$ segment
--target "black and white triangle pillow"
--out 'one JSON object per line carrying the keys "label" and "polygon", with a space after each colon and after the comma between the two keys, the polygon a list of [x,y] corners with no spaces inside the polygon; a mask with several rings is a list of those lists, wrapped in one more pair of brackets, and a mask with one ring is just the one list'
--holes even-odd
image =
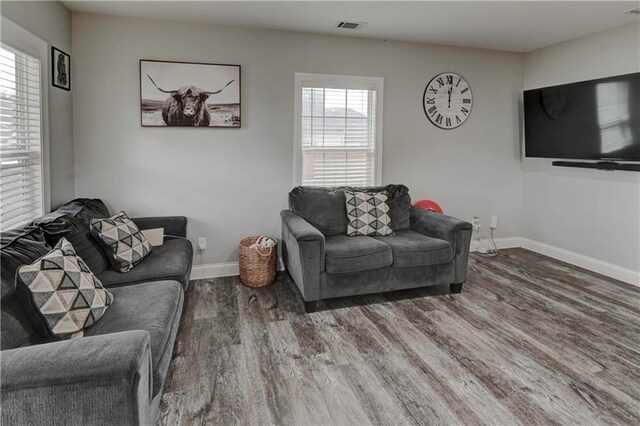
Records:
{"label": "black and white triangle pillow", "polygon": [[91,232],[93,236],[102,246],[114,269],[120,272],[128,272],[139,263],[151,252],[152,246],[133,221],[127,216],[125,212],[121,212],[110,218],[106,219],[91,219],[90,224]]}
{"label": "black and white triangle pillow", "polygon": [[346,209],[349,222],[347,228],[347,236],[384,236],[393,235],[393,231],[391,227],[391,219],[389,213],[389,207],[387,203],[388,195],[387,191],[377,192],[370,192],[350,191],[345,191],[346,203]]}
{"label": "black and white triangle pillow", "polygon": [[63,237],[51,251],[31,264],[21,266],[16,273],[16,292],[36,330],[43,335],[51,337],[68,337],[82,331],[99,320],[113,301],[113,295],[102,287],[101,283],[75,251],[72,245]]}

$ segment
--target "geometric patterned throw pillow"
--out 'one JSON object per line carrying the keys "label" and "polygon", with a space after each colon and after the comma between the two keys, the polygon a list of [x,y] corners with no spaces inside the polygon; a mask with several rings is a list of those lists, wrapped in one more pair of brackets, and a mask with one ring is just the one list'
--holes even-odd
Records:
{"label": "geometric patterned throw pillow", "polygon": [[391,220],[389,213],[389,208],[387,203],[388,195],[386,191],[380,192],[362,192],[345,190],[347,216],[349,221],[347,228],[347,236],[383,236],[395,234],[390,226]]}
{"label": "geometric patterned throw pillow", "polygon": [[84,262],[76,253],[72,245],[63,237],[51,251],[31,264],[19,267],[16,274],[16,292],[36,330],[42,335],[50,337],[68,337],[85,329],[99,320],[113,301],[113,295],[106,290]]}
{"label": "geometric patterned throw pillow", "polygon": [[121,212],[116,215],[107,219],[92,219],[90,222],[90,230],[95,239],[100,243],[111,262],[114,269],[124,273],[129,271],[143,260],[152,251],[152,246],[133,221],[127,216],[125,212]]}

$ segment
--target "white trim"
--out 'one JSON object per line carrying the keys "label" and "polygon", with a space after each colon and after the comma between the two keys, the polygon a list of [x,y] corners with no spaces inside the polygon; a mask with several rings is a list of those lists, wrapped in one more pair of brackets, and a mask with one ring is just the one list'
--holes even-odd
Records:
{"label": "white trim", "polygon": [[[522,239],[518,237],[512,237],[508,238],[496,238],[495,242],[499,249],[518,248],[522,246]],[[487,248],[494,248],[489,239],[484,239],[479,241],[475,239],[471,241],[470,250],[472,252],[477,252],[479,247],[481,247],[483,251]]]}
{"label": "white trim", "polygon": [[[608,262],[574,252],[554,246],[526,238],[520,237],[511,237],[509,238],[499,238],[495,240],[499,249],[515,248],[520,247],[588,270],[594,272],[619,280],[632,285],[640,287],[640,272]],[[476,252],[479,246],[484,250],[491,245],[490,240],[473,240],[469,251]]]}
{"label": "white trim", "polygon": [[[228,262],[211,264],[197,265],[193,267],[190,278],[191,280],[202,279],[208,279],[222,277],[235,276],[239,276],[239,262]],[[279,256],[276,271],[285,271],[283,260]]]}
{"label": "white trim", "polygon": [[47,42],[39,38],[3,16],[1,18],[1,41],[6,44],[14,48],[39,59],[41,68],[40,73],[41,125],[42,161],[42,169],[41,176],[43,212],[47,213],[51,211],[50,188],[50,166],[49,143],[49,103],[48,99],[49,81],[49,46]]}
{"label": "white trim", "polygon": [[[526,238],[518,237],[510,237],[494,239],[499,249],[518,248],[523,248],[609,277],[640,287],[640,272],[604,261]],[[191,279],[200,279],[233,276],[239,275],[239,262],[227,262],[223,263],[199,265],[193,267]],[[471,242],[470,251],[475,252],[480,244],[485,248],[490,240],[481,240],[479,244],[477,240]],[[285,270],[282,258],[278,258],[277,271]]]}
{"label": "white trim", "polygon": [[529,239],[525,238],[521,238],[522,242],[521,247],[553,258],[618,280],[640,287],[640,272],[591,257]]}
{"label": "white trim", "polygon": [[383,123],[384,83],[384,77],[338,75],[326,74],[300,73],[295,73],[294,78],[294,119],[293,158],[294,162],[293,169],[293,186],[297,186],[301,184],[301,166],[302,152],[301,135],[302,87],[306,84],[317,84],[323,87],[361,89],[371,89],[376,90],[376,130],[375,185],[380,186],[382,182]]}
{"label": "white trim", "polygon": [[234,276],[239,275],[239,266],[238,262],[225,262],[227,263],[206,264],[193,266],[190,278],[191,280],[200,279]]}

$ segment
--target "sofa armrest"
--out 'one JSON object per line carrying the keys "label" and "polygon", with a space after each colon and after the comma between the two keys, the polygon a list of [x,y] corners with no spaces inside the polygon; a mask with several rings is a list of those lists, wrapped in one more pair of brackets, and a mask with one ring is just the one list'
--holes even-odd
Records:
{"label": "sofa armrest", "polygon": [[289,210],[285,210],[281,212],[282,224],[282,250],[284,263],[299,289],[305,301],[315,301],[320,299],[320,273],[324,270],[325,250],[325,237],[320,231],[300,216]]}
{"label": "sofa armrest", "polygon": [[149,416],[152,387],[152,365],[149,333],[137,330],[98,336],[81,338],[2,351],[1,362],[1,379],[2,406],[1,419],[3,424],[51,424],[52,418],[58,424],[131,424],[140,425],[154,422]]}
{"label": "sofa armrest", "polygon": [[164,235],[169,236],[186,237],[187,218],[183,216],[164,216],[162,217],[150,217],[132,218],[132,220],[138,227],[141,230],[157,228],[164,228]]}
{"label": "sofa armrest", "polygon": [[465,221],[453,217],[423,209],[412,207],[410,217],[411,225],[411,229],[426,235],[436,238],[448,241],[453,249],[455,266],[454,283],[462,283],[466,281],[466,277],[469,251],[472,233],[472,225]]}

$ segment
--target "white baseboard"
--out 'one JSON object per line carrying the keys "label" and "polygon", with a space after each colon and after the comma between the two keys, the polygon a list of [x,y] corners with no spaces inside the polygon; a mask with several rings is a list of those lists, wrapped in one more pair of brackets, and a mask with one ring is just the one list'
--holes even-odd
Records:
{"label": "white baseboard", "polygon": [[[228,262],[211,264],[195,265],[193,266],[190,278],[191,280],[200,279],[205,279],[221,277],[234,276],[239,275],[239,262],[235,261],[236,262]],[[280,271],[284,270],[283,258],[279,257],[277,263],[277,270]]]}
{"label": "white baseboard", "polygon": [[197,265],[193,266],[190,279],[192,280],[201,279],[223,277],[239,275],[239,262],[224,262],[226,263],[207,264]]}
{"label": "white baseboard", "polygon": [[[499,249],[516,248],[521,247],[603,275],[640,287],[640,272],[591,257],[526,238],[517,237],[494,239]],[[212,264],[195,265],[192,270],[191,279],[204,279],[239,275],[239,266],[238,261]],[[479,245],[484,250],[490,245],[489,240],[473,240],[469,251],[476,252]],[[282,258],[278,258],[277,271],[284,271],[284,266]]]}
{"label": "white baseboard", "polygon": [[[498,249],[517,248],[522,247],[522,239],[519,237],[510,237],[508,238],[496,238],[495,242],[498,248]],[[493,248],[492,242],[488,239],[484,239],[479,241],[475,239],[471,241],[470,250],[472,252],[476,252],[480,247],[483,251],[489,248]]]}
{"label": "white baseboard", "polygon": [[553,258],[618,280],[640,287],[640,272],[591,257],[540,242],[525,238],[521,238],[522,243],[521,247]]}

